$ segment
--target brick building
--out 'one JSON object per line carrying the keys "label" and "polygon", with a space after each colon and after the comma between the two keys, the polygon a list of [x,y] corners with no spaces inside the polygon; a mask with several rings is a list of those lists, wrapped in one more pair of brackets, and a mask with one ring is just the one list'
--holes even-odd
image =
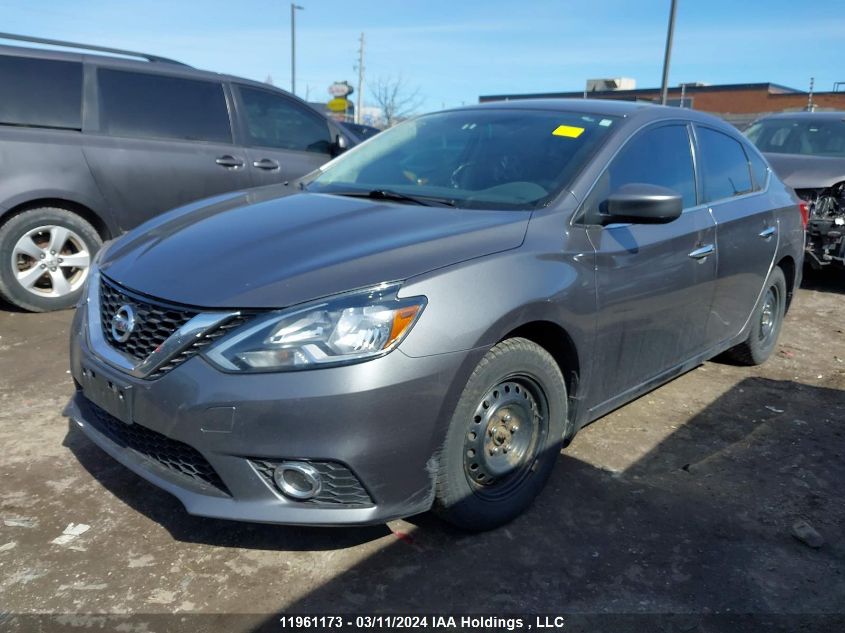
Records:
{"label": "brick building", "polygon": [[[807,92],[772,83],[750,83],[746,84],[711,85],[687,84],[684,88],[672,86],[667,93],[670,105],[680,105],[683,92],[683,106],[720,115],[727,119],[737,123],[753,120],[756,116],[773,112],[806,110],[809,97]],[[660,88],[648,88],[646,89],[559,92],[555,93],[485,95],[478,98],[480,102],[537,98],[581,98],[585,96],[600,99],[660,101]],[[814,92],[812,99],[817,110],[845,110],[845,92]]]}

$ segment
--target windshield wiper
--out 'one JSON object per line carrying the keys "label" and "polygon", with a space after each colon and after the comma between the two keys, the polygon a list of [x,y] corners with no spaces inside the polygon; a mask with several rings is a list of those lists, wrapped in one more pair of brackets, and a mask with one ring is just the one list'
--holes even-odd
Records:
{"label": "windshield wiper", "polygon": [[424,206],[430,206],[435,205],[453,207],[455,206],[455,201],[449,199],[430,196],[414,196],[391,190],[385,189],[376,189],[368,191],[357,190],[341,191],[328,191],[324,192],[334,195],[353,197],[359,197],[383,200],[387,200],[412,203]]}

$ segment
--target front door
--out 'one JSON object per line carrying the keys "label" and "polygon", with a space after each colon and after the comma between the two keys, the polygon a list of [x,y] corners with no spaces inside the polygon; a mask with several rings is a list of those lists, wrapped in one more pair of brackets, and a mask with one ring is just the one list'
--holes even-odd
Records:
{"label": "front door", "polygon": [[329,160],[334,145],[330,129],[326,119],[306,106],[275,91],[236,83],[234,87],[239,100],[238,109],[241,114],[241,128],[248,159],[249,169],[254,186],[288,182],[309,173]]}
{"label": "front door", "polygon": [[678,219],[665,224],[613,224],[602,226],[590,221],[588,233],[596,252],[597,313],[595,354],[596,365],[604,368],[589,399],[595,409],[700,353],[707,347],[706,329],[716,277],[715,225],[707,208],[698,204],[689,130],[685,124],[664,124],[645,129],[632,138],[612,161],[586,201],[587,218],[597,218],[607,197],[626,184],[640,183],[658,185],[674,190],[683,197],[684,211]]}
{"label": "front door", "polygon": [[99,187],[117,217],[121,229],[127,230],[160,213],[198,199],[251,186],[244,150],[234,145],[225,95],[222,83],[166,75],[99,68],[97,74],[99,129],[85,135],[84,154]]}

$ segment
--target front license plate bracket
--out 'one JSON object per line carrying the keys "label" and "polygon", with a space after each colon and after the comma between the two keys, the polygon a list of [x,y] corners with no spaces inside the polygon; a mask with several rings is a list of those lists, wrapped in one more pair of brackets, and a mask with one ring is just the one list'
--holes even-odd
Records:
{"label": "front license plate bracket", "polygon": [[86,398],[125,424],[133,424],[132,409],[133,393],[131,385],[127,385],[107,376],[92,368],[82,366],[82,383],[83,393]]}

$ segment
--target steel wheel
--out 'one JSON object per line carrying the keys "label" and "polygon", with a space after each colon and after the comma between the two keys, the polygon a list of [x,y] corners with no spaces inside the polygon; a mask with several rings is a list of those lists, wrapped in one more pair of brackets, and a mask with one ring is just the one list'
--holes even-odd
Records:
{"label": "steel wheel", "polygon": [[518,488],[531,469],[537,456],[539,447],[544,445],[548,430],[548,400],[537,382],[526,376],[514,376],[500,382],[486,392],[478,403],[465,441],[464,468],[468,480],[478,496],[492,500],[505,497]]}
{"label": "steel wheel", "polygon": [[545,485],[559,456],[561,444],[569,426],[567,388],[559,365],[546,349],[527,339],[516,337],[503,340],[490,349],[481,359],[468,379],[451,419],[439,456],[433,510],[454,525],[473,531],[490,529],[512,520],[527,508]]}
{"label": "steel wheel", "polygon": [[777,286],[771,286],[767,290],[761,312],[758,330],[758,339],[762,345],[768,345],[775,329],[779,312],[779,295]]}
{"label": "steel wheel", "polygon": [[779,267],[775,267],[770,274],[763,293],[749,320],[750,325],[747,337],[744,341],[727,351],[725,357],[730,360],[745,365],[757,365],[766,361],[776,347],[777,341],[783,324],[788,295],[786,279],[783,270]]}
{"label": "steel wheel", "polygon": [[75,232],[67,227],[56,225],[43,225],[30,230],[19,238],[12,249],[12,268],[16,281],[27,291],[40,297],[62,297],[75,291],[81,287],[88,275],[91,257],[82,238]]}

